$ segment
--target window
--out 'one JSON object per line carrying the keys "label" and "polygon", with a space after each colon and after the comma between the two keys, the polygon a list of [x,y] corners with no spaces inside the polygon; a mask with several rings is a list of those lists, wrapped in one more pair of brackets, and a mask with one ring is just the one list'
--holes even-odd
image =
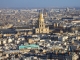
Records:
{"label": "window", "polygon": [[43,31],[43,29],[40,30]]}
{"label": "window", "polygon": [[37,30],[38,32],[38,29]]}
{"label": "window", "polygon": [[41,25],[40,26],[41,28]]}

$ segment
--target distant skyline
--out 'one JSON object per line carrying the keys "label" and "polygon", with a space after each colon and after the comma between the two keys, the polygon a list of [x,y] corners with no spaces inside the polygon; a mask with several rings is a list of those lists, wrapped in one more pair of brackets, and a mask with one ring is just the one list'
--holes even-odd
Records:
{"label": "distant skyline", "polygon": [[49,7],[80,7],[80,0],[0,0],[0,8],[36,8]]}

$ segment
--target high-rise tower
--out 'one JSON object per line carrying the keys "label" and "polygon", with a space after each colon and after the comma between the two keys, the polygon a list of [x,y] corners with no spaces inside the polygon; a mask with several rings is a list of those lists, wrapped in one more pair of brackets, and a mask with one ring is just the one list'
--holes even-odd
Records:
{"label": "high-rise tower", "polygon": [[45,25],[43,15],[43,13],[41,13],[39,14],[38,23],[38,28],[35,29],[35,31],[37,34],[40,33],[49,33],[49,27],[46,28]]}

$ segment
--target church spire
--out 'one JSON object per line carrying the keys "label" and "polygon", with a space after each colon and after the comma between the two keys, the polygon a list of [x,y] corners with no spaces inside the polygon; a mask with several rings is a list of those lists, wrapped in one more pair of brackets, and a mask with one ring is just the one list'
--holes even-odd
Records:
{"label": "church spire", "polygon": [[43,14],[44,13],[40,12],[39,17],[39,21],[44,21]]}

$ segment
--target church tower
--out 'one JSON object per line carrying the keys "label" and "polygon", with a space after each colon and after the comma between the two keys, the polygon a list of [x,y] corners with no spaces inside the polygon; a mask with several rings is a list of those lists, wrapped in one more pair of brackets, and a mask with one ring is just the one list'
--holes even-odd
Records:
{"label": "church tower", "polygon": [[39,14],[38,23],[38,28],[35,29],[36,34],[41,33],[49,33],[49,27],[46,28],[45,25],[43,15],[43,13],[41,13]]}
{"label": "church tower", "polygon": [[44,28],[45,28],[44,20],[43,15],[44,14],[40,13],[39,18],[39,28],[43,29]]}

